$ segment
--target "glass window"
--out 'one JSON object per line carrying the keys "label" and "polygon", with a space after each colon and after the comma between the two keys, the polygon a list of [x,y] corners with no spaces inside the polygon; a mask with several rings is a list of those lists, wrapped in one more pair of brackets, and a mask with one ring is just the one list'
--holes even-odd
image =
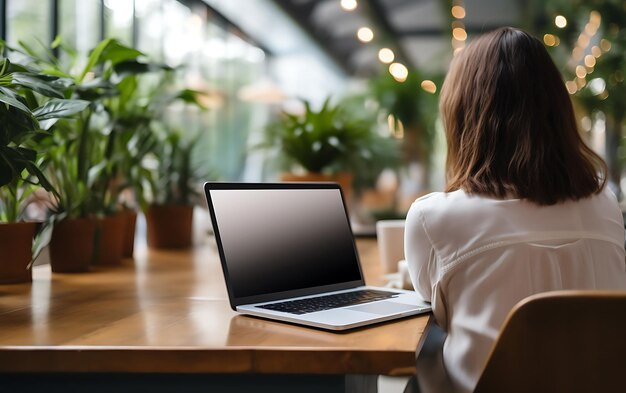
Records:
{"label": "glass window", "polygon": [[52,39],[50,36],[51,24],[51,0],[9,0],[7,3],[7,42],[13,46],[17,46],[18,42],[22,42],[34,50],[41,53],[48,47]]}
{"label": "glass window", "polygon": [[135,0],[135,6],[137,29],[137,48],[148,56],[152,61],[163,61],[163,39],[164,33],[163,28],[164,24],[163,3],[161,0]]}
{"label": "glass window", "polygon": [[108,37],[116,38],[121,42],[127,45],[132,45],[134,8],[134,1],[130,0],[104,0],[105,34]]}
{"label": "glass window", "polygon": [[188,63],[189,58],[192,54],[191,52],[198,49],[198,43],[202,41],[202,35],[196,34],[202,27],[202,20],[200,16],[191,13],[190,9],[175,0],[165,0],[163,4],[165,18],[163,26],[164,32],[164,53],[166,62],[172,66],[176,66]]}
{"label": "glass window", "polygon": [[[98,44],[100,37],[100,16],[101,4],[100,0],[61,0],[59,3],[59,33],[62,38],[64,43],[77,50],[82,57]],[[66,63],[70,60],[62,57],[61,61]]]}

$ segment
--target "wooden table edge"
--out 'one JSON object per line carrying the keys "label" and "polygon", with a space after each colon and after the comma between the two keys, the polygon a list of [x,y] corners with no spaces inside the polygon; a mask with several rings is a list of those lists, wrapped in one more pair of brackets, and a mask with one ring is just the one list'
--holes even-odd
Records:
{"label": "wooden table edge", "polygon": [[[415,373],[415,353],[406,351],[372,350],[357,350],[350,348],[319,349],[312,355],[310,348],[242,347],[223,349],[195,347],[161,347],[65,346],[61,347],[21,346],[1,346],[0,351],[0,373],[183,373],[187,374],[200,373],[222,374],[239,373],[282,374],[357,374],[410,375]],[[372,355],[376,353],[376,361],[372,362]]]}

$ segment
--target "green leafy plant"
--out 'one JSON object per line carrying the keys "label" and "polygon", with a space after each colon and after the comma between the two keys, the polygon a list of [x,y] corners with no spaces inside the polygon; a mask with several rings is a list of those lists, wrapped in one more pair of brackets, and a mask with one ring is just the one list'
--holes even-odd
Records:
{"label": "green leafy plant", "polygon": [[[67,80],[72,88],[64,92],[68,96],[86,101],[90,104],[83,112],[71,119],[59,121],[49,125],[55,131],[43,141],[47,149],[48,175],[59,191],[56,195],[53,211],[55,219],[72,218],[111,214],[119,207],[119,195],[125,189],[134,188],[140,204],[145,208],[147,204],[144,189],[159,181],[144,163],[146,156],[156,151],[160,154],[166,154],[158,144],[170,145],[175,142],[154,135],[153,123],[162,121],[166,108],[177,100],[203,108],[198,97],[203,93],[188,89],[175,89],[172,80],[173,69],[163,65],[144,61],[141,52],[123,45],[114,39],[105,39],[94,48],[85,60],[77,52],[63,43],[59,38],[52,43],[52,48],[56,48],[69,60],[69,64],[64,64],[49,51],[42,54],[26,47],[24,57],[44,74]],[[149,88],[143,77],[149,74],[155,82]],[[186,198],[188,192],[183,189],[182,198]]]}
{"label": "green leafy plant", "polygon": [[[123,45],[116,40],[110,38],[102,41],[92,50],[87,58],[83,59],[71,48],[58,39],[53,42],[52,47],[57,49],[69,59],[69,65],[63,66],[60,60],[49,52],[43,56],[27,48],[30,59],[45,74],[62,76],[73,82],[73,89],[68,93],[73,97],[88,101],[90,106],[72,121],[59,121],[54,126],[54,135],[48,138],[49,173],[53,183],[60,189],[55,202],[54,213],[59,217],[82,217],[111,214],[117,209],[121,181],[119,173],[122,161],[126,156],[119,140],[119,134],[110,104],[116,98],[119,105],[127,99],[122,90],[133,79],[125,79],[129,75],[149,69],[149,65],[140,62],[141,52]],[[74,71],[79,63],[85,65],[78,71]]]}
{"label": "green leafy plant", "polygon": [[357,173],[368,166],[373,165],[375,161],[385,156],[393,142],[376,133],[373,123],[367,119],[357,118],[340,106],[333,106],[327,99],[319,111],[313,110],[308,102],[304,102],[305,110],[301,116],[282,112],[279,121],[270,125],[266,130],[266,140],[261,146],[265,148],[276,148],[280,153],[285,169],[290,170],[297,166],[311,173],[337,173],[343,171],[351,171]]}
{"label": "green leafy plant", "polygon": [[0,220],[10,222],[17,221],[20,217],[24,203],[33,190],[33,185],[39,185],[51,192],[56,192],[42,171],[41,164],[46,162],[38,158],[38,152],[42,147],[40,140],[47,135],[47,131],[54,122],[61,118],[71,116],[84,110],[89,105],[86,101],[75,99],[65,99],[65,93],[73,83],[66,78],[45,74],[26,66],[12,63],[6,58],[8,51],[15,52],[17,50],[6,47],[5,42],[0,42],[0,100]]}
{"label": "green leafy plant", "polygon": [[122,72],[120,81],[116,83],[116,87],[120,94],[105,100],[105,107],[111,121],[111,133],[115,136],[114,141],[117,145],[112,148],[117,152],[116,161],[116,171],[120,180],[116,185],[119,191],[132,188],[137,203],[144,210],[148,207],[148,202],[145,197],[147,188],[156,181],[154,172],[145,166],[145,161],[149,154],[160,149],[158,140],[153,129],[153,123],[163,123],[165,110],[175,102],[181,102],[195,106],[201,109],[207,109],[200,103],[199,97],[204,93],[188,89],[174,89],[174,75],[176,70],[160,64],[137,63],[143,65],[131,67],[132,73]]}
{"label": "green leafy plant", "polygon": [[153,204],[166,205],[192,205],[199,196],[198,183],[206,178],[206,174],[200,172],[199,167],[193,164],[193,153],[200,135],[189,138],[184,136],[182,130],[172,130],[160,124],[160,137],[153,152],[156,163],[154,181],[151,185],[151,195],[150,199]]}
{"label": "green leafy plant", "polygon": [[[438,114],[438,96],[425,91],[421,86],[423,80],[420,73],[416,70],[411,70],[404,82],[397,82],[389,73],[385,73],[370,82],[370,93],[379,104],[385,116],[391,115],[390,119],[396,129],[400,130],[399,135],[403,140],[403,151],[404,161],[408,164],[413,162],[421,164],[424,168],[425,175],[429,174],[435,137],[435,124]],[[442,77],[436,77],[432,79],[437,86],[441,86]],[[424,186],[428,187],[428,178],[426,178]]]}

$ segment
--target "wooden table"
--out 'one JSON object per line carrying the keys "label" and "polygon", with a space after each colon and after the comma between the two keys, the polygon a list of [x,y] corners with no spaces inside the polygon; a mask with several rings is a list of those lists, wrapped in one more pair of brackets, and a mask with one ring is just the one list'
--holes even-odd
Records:
{"label": "wooden table", "polygon": [[[179,374],[250,374],[336,375],[357,374],[409,375],[415,372],[415,357],[430,318],[426,315],[343,333],[333,333],[239,315],[230,309],[215,244],[208,242],[189,251],[152,251],[144,248],[137,250],[135,260],[125,260],[121,266],[94,268],[92,272],[79,274],[51,274],[48,264],[33,269],[33,284],[0,286],[0,377],[43,373],[149,374],[154,373]],[[362,239],[357,242],[367,283],[377,285],[384,284],[375,239]]]}

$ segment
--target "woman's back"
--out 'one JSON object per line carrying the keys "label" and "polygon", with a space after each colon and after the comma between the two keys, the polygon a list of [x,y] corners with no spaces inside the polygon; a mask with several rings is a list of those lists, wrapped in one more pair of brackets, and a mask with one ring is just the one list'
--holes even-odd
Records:
{"label": "woman's back", "polygon": [[405,251],[414,285],[424,298],[432,300],[436,322],[449,333],[444,346],[444,365],[457,391],[471,391],[481,373],[491,348],[506,317],[513,306],[523,298],[536,293],[562,289],[626,289],[626,266],[624,248],[624,228],[617,202],[613,194],[606,189],[600,193],[584,199],[547,206],[542,206],[519,199],[495,199],[469,195],[461,190],[449,193],[433,193],[415,202],[407,218]]}
{"label": "woman's back", "polygon": [[440,94],[440,106],[448,147],[445,194],[435,193],[416,201],[409,212],[405,237],[405,254],[414,285],[424,298],[432,301],[436,321],[448,334],[444,347],[443,360],[451,380],[459,392],[473,389],[504,319],[517,302],[534,293],[564,289],[626,289],[626,272],[623,219],[614,195],[606,188],[607,168],[602,159],[585,144],[578,130],[572,104],[560,74],[541,41],[518,29],[500,28],[472,40],[453,60]]}

